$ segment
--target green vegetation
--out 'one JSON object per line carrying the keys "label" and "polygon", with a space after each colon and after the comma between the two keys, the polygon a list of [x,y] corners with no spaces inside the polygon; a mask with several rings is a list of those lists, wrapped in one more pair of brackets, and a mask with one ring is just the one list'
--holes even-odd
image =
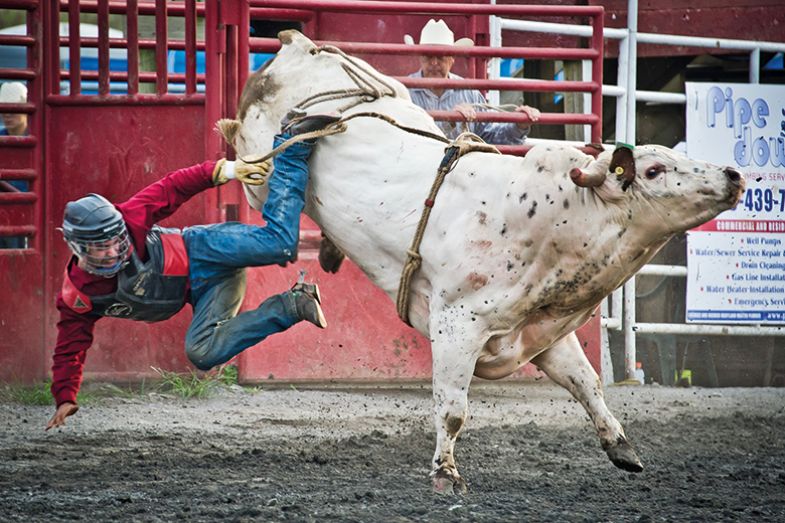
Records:
{"label": "green vegetation", "polygon": [[[7,384],[0,388],[0,401],[32,406],[46,406],[50,405],[54,406],[54,400],[50,392],[51,381],[47,381],[31,385],[19,385]],[[89,403],[97,397],[94,393],[86,391],[80,391],[77,397],[77,401],[81,404]]]}
{"label": "green vegetation", "polygon": [[[89,403],[102,398],[131,398],[143,396],[153,392],[171,394],[183,398],[205,398],[218,389],[238,385],[238,368],[234,365],[227,365],[215,370],[206,372],[177,373],[153,367],[153,370],[162,378],[151,385],[149,381],[120,386],[109,383],[87,383],[80,391],[77,398],[79,404]],[[33,385],[0,384],[0,402],[14,403],[32,406],[44,406],[55,405],[50,391],[51,380]],[[255,387],[246,389],[250,392],[257,392],[260,388]]]}
{"label": "green vegetation", "polygon": [[5,385],[0,391],[0,398],[4,401],[18,403],[24,405],[38,406],[53,405],[54,401],[49,390],[50,383],[46,382],[29,386],[11,385]]}
{"label": "green vegetation", "polygon": [[210,371],[201,373],[191,370],[189,374],[182,374],[153,367],[153,370],[160,375],[162,379],[161,390],[172,393],[183,398],[202,398],[208,396],[216,387],[227,386],[237,384],[237,380],[238,374],[236,366],[229,366],[220,367],[217,371]]}

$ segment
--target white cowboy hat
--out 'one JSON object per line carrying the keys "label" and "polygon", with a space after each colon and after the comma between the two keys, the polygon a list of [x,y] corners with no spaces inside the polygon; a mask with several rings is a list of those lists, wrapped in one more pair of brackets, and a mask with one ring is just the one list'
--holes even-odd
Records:
{"label": "white cowboy hat", "polygon": [[[438,20],[430,19],[421,31],[419,45],[439,45],[468,47],[473,46],[474,42],[469,38],[462,38],[456,41],[454,39],[454,34],[443,20]],[[404,36],[404,42],[408,45],[414,45],[416,41],[408,34]]]}
{"label": "white cowboy hat", "polygon": [[0,85],[0,103],[25,103],[27,100],[27,89],[25,85],[19,82],[7,82]]}

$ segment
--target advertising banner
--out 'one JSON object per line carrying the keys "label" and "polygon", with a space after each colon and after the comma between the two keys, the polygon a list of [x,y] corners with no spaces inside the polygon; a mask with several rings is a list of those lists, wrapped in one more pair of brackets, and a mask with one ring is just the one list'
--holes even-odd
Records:
{"label": "advertising banner", "polygon": [[686,322],[697,323],[756,324],[785,324],[785,85],[687,83],[687,152],[689,157],[735,168],[745,175],[747,184],[743,199],[735,209],[724,212],[715,219],[688,233],[688,268]]}

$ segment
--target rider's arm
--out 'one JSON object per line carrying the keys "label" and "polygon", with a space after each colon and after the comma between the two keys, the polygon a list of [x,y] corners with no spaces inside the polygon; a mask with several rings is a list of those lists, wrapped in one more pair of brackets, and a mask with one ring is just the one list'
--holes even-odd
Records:
{"label": "rider's arm", "polygon": [[93,340],[94,325],[98,318],[97,316],[80,314],[69,308],[64,302],[62,293],[59,293],[57,299],[57,308],[60,314],[60,319],[57,324],[58,334],[53,356],[51,392],[58,407],[65,402],[76,403],[76,399],[82,380],[82,374],[87,351]]}
{"label": "rider's arm", "polygon": [[155,224],[174,213],[181,205],[197,194],[214,186],[213,177],[216,162],[209,161],[171,172],[163,178],[149,185],[121,204],[117,205],[131,229],[138,227],[147,230]]}

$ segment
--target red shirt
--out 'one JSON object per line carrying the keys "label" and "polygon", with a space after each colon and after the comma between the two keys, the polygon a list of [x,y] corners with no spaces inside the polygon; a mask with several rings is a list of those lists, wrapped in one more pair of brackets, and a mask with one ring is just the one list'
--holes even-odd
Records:
{"label": "red shirt", "polygon": [[[213,186],[212,175],[216,163],[210,161],[172,172],[162,179],[144,188],[127,201],[116,206],[123,216],[133,245],[141,260],[146,261],[147,257],[145,239],[153,225],[174,213],[181,205],[198,193]],[[76,398],[81,382],[86,353],[92,342],[94,326],[99,317],[78,313],[65,304],[62,291],[57,294],[56,305],[61,317],[57,324],[58,333],[53,358],[51,391],[58,406],[65,402],[76,403]],[[106,278],[87,273],[77,266],[76,258],[72,257],[66,269],[71,281],[78,290],[89,296],[107,295],[114,292],[117,287],[117,277]]]}

